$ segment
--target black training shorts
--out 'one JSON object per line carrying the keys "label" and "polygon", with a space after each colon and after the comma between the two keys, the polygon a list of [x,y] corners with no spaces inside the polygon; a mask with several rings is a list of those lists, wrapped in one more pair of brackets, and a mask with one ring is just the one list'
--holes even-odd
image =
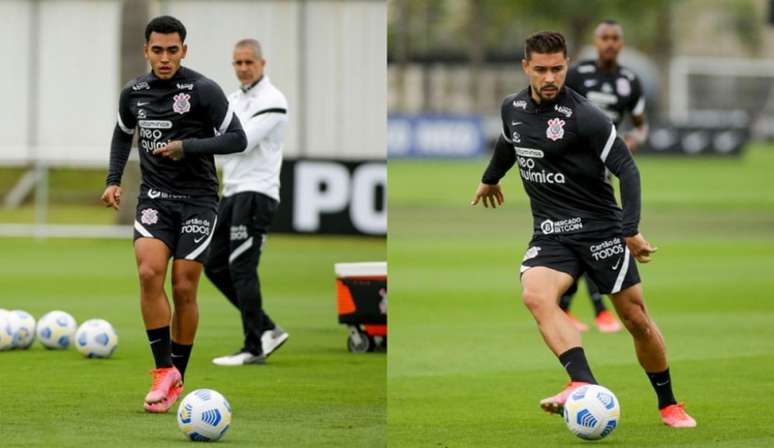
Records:
{"label": "black training shorts", "polygon": [[144,196],[139,199],[134,226],[134,240],[145,237],[158,239],[164,242],[170,249],[175,259],[183,259],[204,262],[217,220],[217,201],[213,199],[196,200],[192,199],[178,200],[152,199]]}
{"label": "black training shorts", "polygon": [[612,231],[610,232],[596,232],[566,235],[534,235],[524,256],[520,270],[521,274],[531,267],[546,267],[569,274],[577,280],[584,272],[595,282],[602,294],[614,294],[640,282],[636,261],[629,251],[620,232]]}

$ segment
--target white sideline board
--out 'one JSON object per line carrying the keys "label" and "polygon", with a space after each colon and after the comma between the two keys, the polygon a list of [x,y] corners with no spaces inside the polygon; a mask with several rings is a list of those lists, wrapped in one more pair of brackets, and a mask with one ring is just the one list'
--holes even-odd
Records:
{"label": "white sideline board", "polygon": [[335,273],[338,278],[342,278],[364,276],[387,276],[387,262],[357,262],[355,263],[336,263],[334,266]]}

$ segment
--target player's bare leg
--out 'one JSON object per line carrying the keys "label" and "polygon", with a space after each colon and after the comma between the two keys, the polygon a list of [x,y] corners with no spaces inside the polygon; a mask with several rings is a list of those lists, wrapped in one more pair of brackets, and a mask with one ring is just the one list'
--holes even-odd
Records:
{"label": "player's bare leg", "polygon": [[[175,305],[175,310],[172,316],[172,325],[171,329],[172,339],[172,361],[179,371],[184,379],[194,340],[198,325],[199,316],[197,298],[198,287],[203,267],[202,263],[182,259],[178,259],[173,262],[172,274],[173,298]],[[181,387],[177,394],[183,391]]]}
{"label": "player's bare leg", "polygon": [[644,303],[641,285],[638,284],[612,295],[614,305],[621,320],[634,339],[635,350],[640,364],[647,372],[664,371],[668,366],[664,338],[655,323],[650,317]]}
{"label": "player's bare leg", "polygon": [[135,254],[140,284],[141,310],[146,329],[160,328],[169,325],[171,316],[170,305],[164,289],[164,282],[171,253],[167,245],[160,240],[152,238],[140,238],[135,241]]}
{"label": "player's bare leg", "polygon": [[198,325],[199,316],[197,298],[198,287],[203,268],[202,263],[183,259],[178,259],[173,262],[172,277],[173,298],[175,305],[175,310],[172,317],[172,354],[172,361],[179,371],[184,379]]}
{"label": "player's bare leg", "polygon": [[197,296],[198,286],[202,271],[202,264],[194,261],[179,259],[174,261],[172,271],[173,298],[175,306],[172,322],[172,340],[178,343],[189,345],[193,343],[197,329],[199,316],[198,311]]}
{"label": "player's bare leg", "polygon": [[180,374],[171,362],[169,326],[171,313],[168,299],[164,291],[164,283],[168,263],[171,253],[167,245],[160,240],[151,238],[138,238],[134,244],[140,284],[141,300],[141,311],[150,342],[156,364],[156,368],[151,372],[153,379],[151,389],[146,396],[144,406],[148,412],[165,412],[156,409],[160,403],[166,400],[169,390],[176,386],[181,380]]}
{"label": "player's bare leg", "polygon": [[582,385],[595,382],[582,350],[580,333],[566,314],[558,305],[558,299],[574,282],[573,277],[565,273],[544,267],[533,267],[524,272],[521,279],[523,301],[533,316],[546,343],[564,366],[571,378],[570,382],[562,391],[555,395],[541,400],[540,405],[546,412],[561,414],[564,403],[572,390]]}
{"label": "player's bare leg", "polygon": [[639,283],[618,293],[612,295],[614,305],[621,320],[634,339],[635,350],[640,364],[648,375],[659,399],[659,407],[662,419],[665,424],[674,427],[696,427],[696,421],[684,412],[683,404],[677,404],[672,391],[671,380],[669,375],[665,344],[662,334],[648,313],[644,303],[642,288]]}
{"label": "player's bare leg", "polygon": [[172,270],[172,279],[173,299],[176,307],[172,314],[171,337],[171,360],[180,375],[180,380],[170,385],[164,398],[159,402],[152,404],[146,404],[145,408],[150,412],[161,413],[167,412],[176,401],[183,390],[182,380],[186,369],[198,323],[198,309],[196,298],[198,283],[203,266],[197,262],[186,260],[174,260]]}
{"label": "player's bare leg", "polygon": [[522,298],[525,305],[533,316],[546,343],[556,356],[572,348],[581,345],[581,336],[568,317],[558,306],[558,299],[573,283],[573,278],[568,274],[545,267],[533,267],[524,272],[521,279],[522,289]]}

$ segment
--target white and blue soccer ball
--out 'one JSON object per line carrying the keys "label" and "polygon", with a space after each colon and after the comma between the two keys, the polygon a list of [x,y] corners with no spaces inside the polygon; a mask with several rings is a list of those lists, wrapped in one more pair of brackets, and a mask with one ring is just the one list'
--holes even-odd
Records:
{"label": "white and blue soccer ball", "polygon": [[569,430],[578,437],[588,440],[597,440],[607,437],[617,426],[620,419],[620,405],[616,396],[608,389],[599,385],[586,385],[575,389],[568,398],[564,405],[564,420]]}
{"label": "white and blue soccer ball", "polygon": [[13,339],[13,347],[17,349],[26,349],[30,347],[35,338],[36,322],[34,317],[26,311],[20,310],[14,310],[9,312],[11,316],[11,319],[15,321],[12,325],[14,326]]}
{"label": "white and blue soccer ball", "polygon": [[0,351],[8,350],[13,348],[13,335],[14,331],[13,324],[16,320],[11,318],[10,312],[4,309],[0,309]]}
{"label": "white and blue soccer ball", "polygon": [[78,351],[88,358],[107,358],[111,356],[117,347],[118,341],[118,336],[110,323],[101,319],[91,319],[82,323],[75,334],[75,344]]}
{"label": "white and blue soccer ball", "polygon": [[219,392],[209,389],[198,389],[185,396],[179,406],[177,413],[177,421],[180,429],[191,441],[218,441],[229,428],[232,416],[230,404]]}
{"label": "white and blue soccer ball", "polygon": [[37,324],[37,336],[40,341],[46,348],[53,349],[66,349],[72,344],[77,327],[75,319],[69,314],[63,311],[51,311],[40,318]]}

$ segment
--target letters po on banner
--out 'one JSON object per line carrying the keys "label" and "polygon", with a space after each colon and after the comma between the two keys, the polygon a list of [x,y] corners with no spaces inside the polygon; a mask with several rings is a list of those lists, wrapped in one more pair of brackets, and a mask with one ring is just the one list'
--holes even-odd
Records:
{"label": "letters po on banner", "polygon": [[387,172],[386,161],[289,160],[284,160],[281,176],[281,203],[271,230],[277,232],[331,234],[356,234],[380,236],[387,234],[386,186]]}

